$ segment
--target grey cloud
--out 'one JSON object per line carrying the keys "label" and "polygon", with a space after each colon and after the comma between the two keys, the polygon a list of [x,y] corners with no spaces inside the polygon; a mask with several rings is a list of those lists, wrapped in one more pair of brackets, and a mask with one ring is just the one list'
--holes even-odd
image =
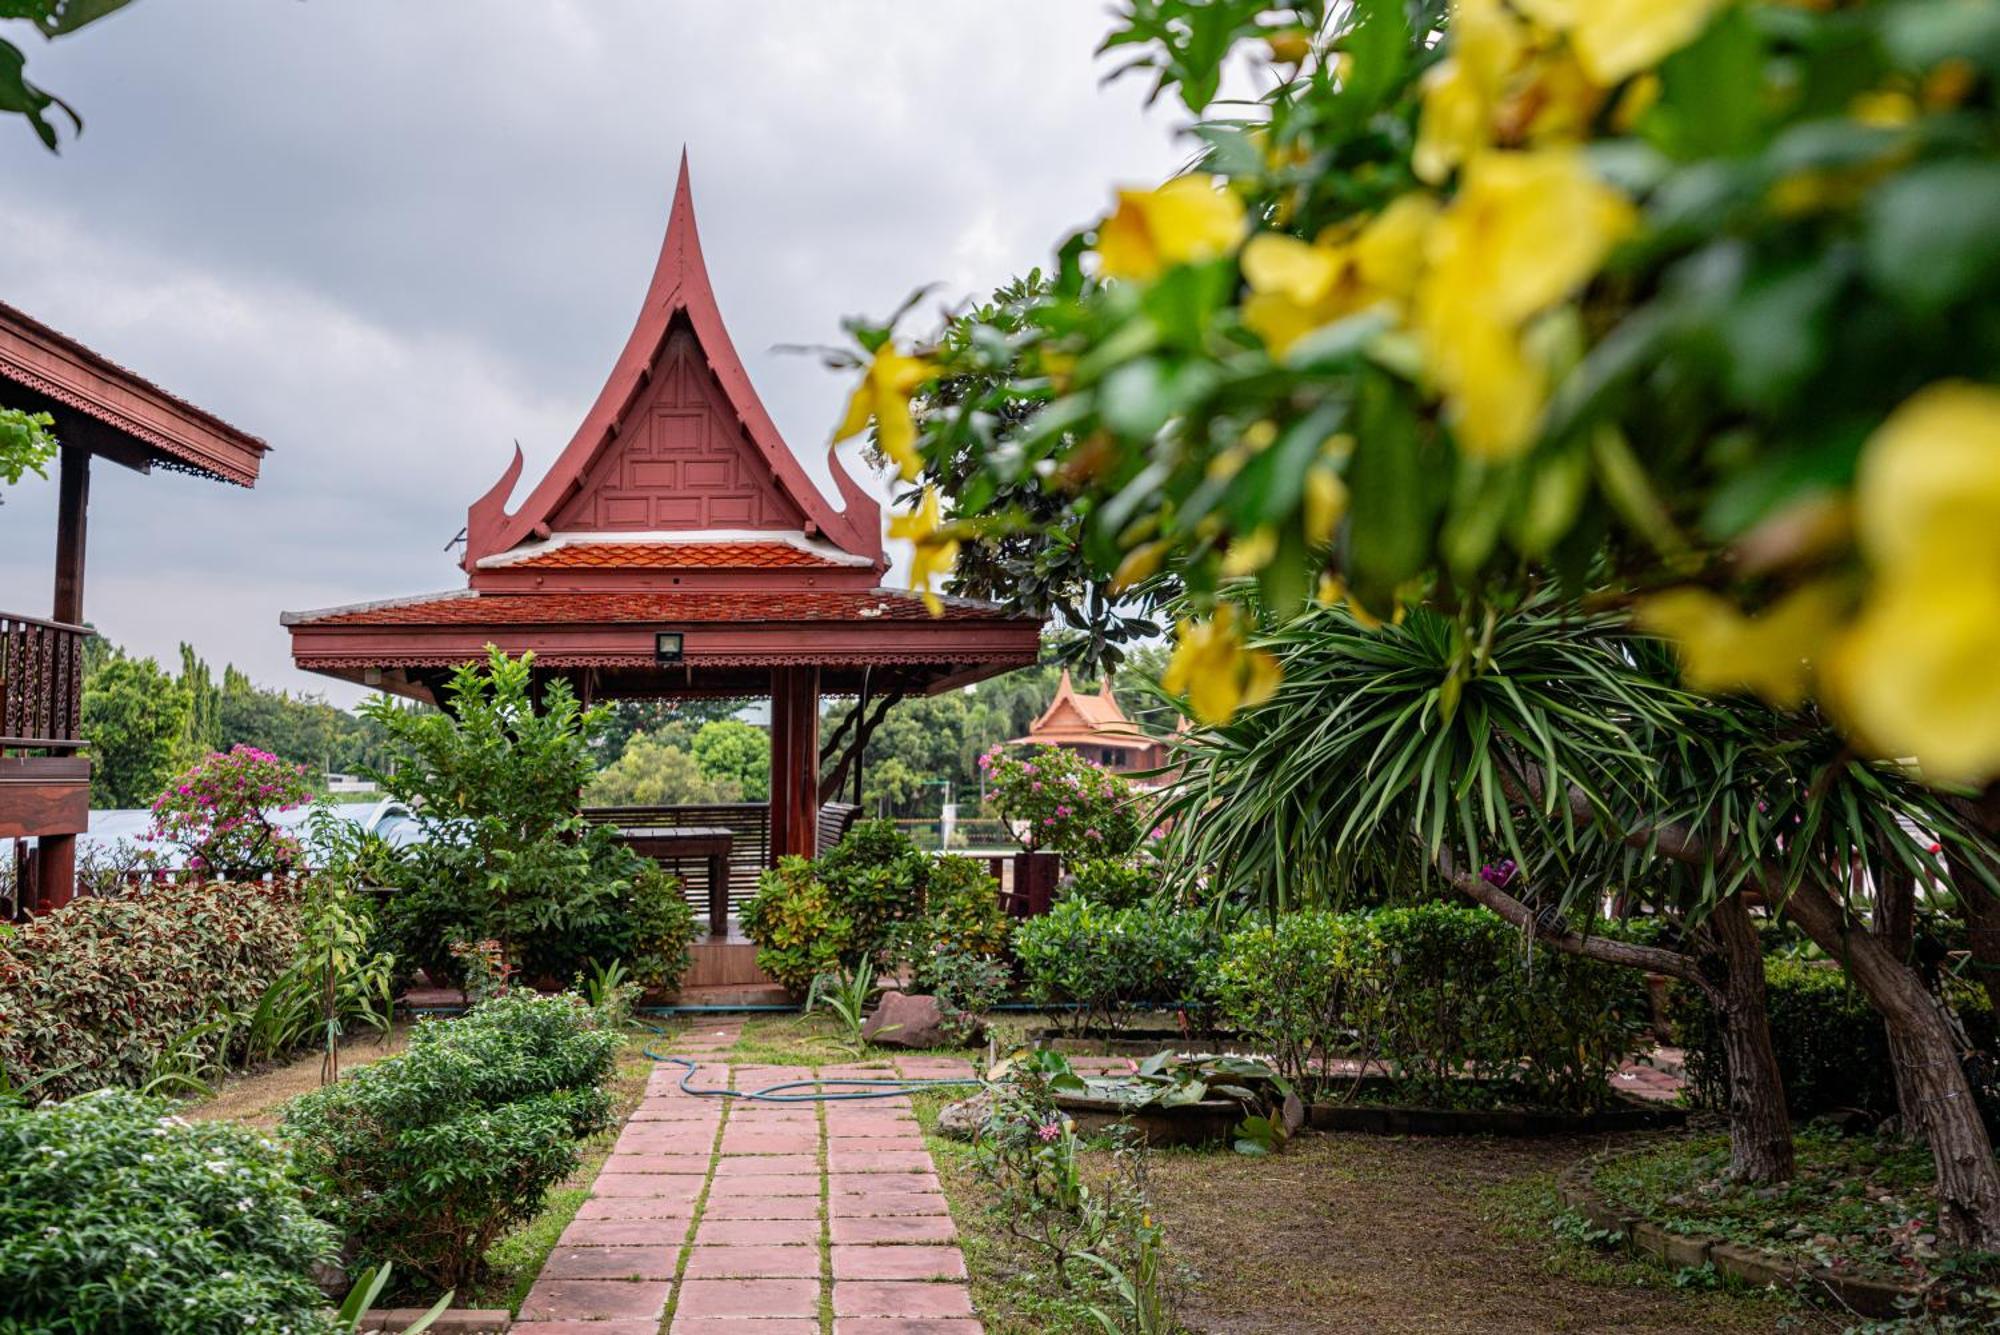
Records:
{"label": "grey cloud", "polygon": [[[815,473],[846,387],[808,358],[774,353],[774,344],[835,342],[842,314],[885,311],[926,281],[968,294],[1046,259],[1049,242],[1102,208],[1110,183],[1157,180],[1182,157],[1165,113],[1142,113],[1136,85],[1102,90],[1089,53],[1105,27],[1098,6],[1073,0],[996,4],[829,3],[756,8],[727,3],[203,0],[145,0],[79,35],[35,50],[36,75],[83,110],[87,133],[52,159],[23,131],[1,134],[0,295],[271,441],[276,449],[255,492],[105,469],[94,492],[89,612],[110,635],[156,654],[184,638],[276,685],[325,687],[288,667],[278,611],[446,587],[459,578],[441,548],[520,438],[534,471],[561,448],[627,333],[660,239],[679,149],[689,146],[704,246],[732,334],[775,420]],[[0,506],[0,607],[35,612],[45,606],[54,488],[30,483]]]}

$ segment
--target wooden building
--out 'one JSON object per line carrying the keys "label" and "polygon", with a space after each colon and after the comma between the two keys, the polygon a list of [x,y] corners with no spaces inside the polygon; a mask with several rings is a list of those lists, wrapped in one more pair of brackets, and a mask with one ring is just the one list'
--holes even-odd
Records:
{"label": "wooden building", "polygon": [[74,893],[76,835],[88,829],[90,761],[79,732],[86,620],[84,589],[88,497],[93,459],[148,473],[157,466],[248,487],[255,485],[267,444],[161,389],[18,310],[0,304],[0,405],[53,416],[60,445],[57,524],[50,609],[47,616],[0,610],[0,838],[35,841],[17,846],[21,906],[42,912],[66,904]]}
{"label": "wooden building", "polygon": [[1092,693],[1077,692],[1068,671],[1064,671],[1051,704],[1032,724],[1026,736],[1010,740],[1009,745],[1050,745],[1072,751],[1110,771],[1129,773],[1159,770],[1167,761],[1167,743],[1142,731],[1124,712],[1114,696],[1111,678],[1107,675],[1099,691]]}
{"label": "wooden building", "polygon": [[[594,404],[557,460],[516,509],[506,508],[523,468],[520,452],[467,514],[462,589],[284,616],[298,667],[433,702],[453,670],[495,645],[513,655],[533,650],[537,672],[570,680],[582,699],[765,696],[771,700],[772,791],[768,806],[624,813],[623,823],[727,829],[733,893],[745,893],[759,868],[783,855],[815,853],[822,807],[859,782],[860,747],[890,704],[905,695],[941,691],[1036,661],[1041,622],[951,597],[934,618],[914,594],[886,586],[879,505],[827,454],[841,508],[823,498],[764,410],[725,328],[703,260],[684,154],[664,242],[636,323]],[[835,736],[819,737],[821,698],[832,694],[862,701]]]}

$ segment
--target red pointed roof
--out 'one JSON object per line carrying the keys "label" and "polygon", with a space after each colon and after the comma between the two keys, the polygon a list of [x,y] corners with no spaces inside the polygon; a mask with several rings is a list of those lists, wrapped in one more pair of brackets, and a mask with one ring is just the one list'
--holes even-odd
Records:
{"label": "red pointed roof", "polygon": [[1052,702],[1031,726],[1027,736],[1012,740],[1018,744],[1039,744],[1084,743],[1126,749],[1140,749],[1155,742],[1132,722],[1116,701],[1109,673],[1096,694],[1077,693],[1068,670],[1063,671]]}
{"label": "red pointed roof", "polygon": [[479,586],[479,569],[553,539],[589,534],[629,534],[635,539],[687,533],[792,533],[832,547],[878,572],[884,569],[878,504],[849,477],[829,448],[829,467],[844,506],[836,511],[813,484],[765,411],[724,326],[702,254],[692,199],[687,158],[683,152],[665,240],[634,328],[595,402],[559,458],[515,512],[504,509],[523,467],[519,450],[497,484],[469,508],[464,565]]}
{"label": "red pointed roof", "polygon": [[[878,505],[828,456],[842,508],[829,505],[791,453],[760,403],[724,328],[702,257],[684,153],[666,237],[634,329],[588,415],[546,475],[511,514],[505,507],[523,468],[518,448],[502,479],[468,511],[465,589],[284,615],[299,667],[435,702],[452,666],[479,659],[490,644],[515,655],[532,650],[542,668],[580,675],[593,698],[690,693],[752,694],[769,687],[774,668],[815,666],[822,693],[936,691],[1036,661],[1041,621],[984,602],[946,597],[938,617],[910,592],[879,587],[884,570]],[[678,632],[679,657],[662,661],[659,635]]]}

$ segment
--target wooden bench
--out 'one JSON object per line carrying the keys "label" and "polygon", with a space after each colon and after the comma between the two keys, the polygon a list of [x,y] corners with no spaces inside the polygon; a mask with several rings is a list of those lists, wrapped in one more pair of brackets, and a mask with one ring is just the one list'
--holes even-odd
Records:
{"label": "wooden bench", "polygon": [[827,802],[818,811],[815,847],[815,856],[823,856],[841,841],[849,831],[862,810],[858,804],[834,802]]}

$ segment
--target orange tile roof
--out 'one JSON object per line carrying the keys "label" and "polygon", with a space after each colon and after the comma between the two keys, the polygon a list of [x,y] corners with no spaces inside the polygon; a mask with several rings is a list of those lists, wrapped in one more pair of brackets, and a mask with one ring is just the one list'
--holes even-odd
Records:
{"label": "orange tile roof", "polygon": [[[562,625],[673,622],[691,623],[929,621],[930,615],[916,595],[900,590],[764,590],[555,592],[454,594],[297,616],[292,623],[328,626],[375,626]],[[942,620],[1016,620],[994,605],[946,598]]]}
{"label": "orange tile roof", "polygon": [[601,542],[573,543],[505,563],[510,569],[660,569],[713,568],[760,569],[809,567],[832,568],[842,564],[786,542]]}

